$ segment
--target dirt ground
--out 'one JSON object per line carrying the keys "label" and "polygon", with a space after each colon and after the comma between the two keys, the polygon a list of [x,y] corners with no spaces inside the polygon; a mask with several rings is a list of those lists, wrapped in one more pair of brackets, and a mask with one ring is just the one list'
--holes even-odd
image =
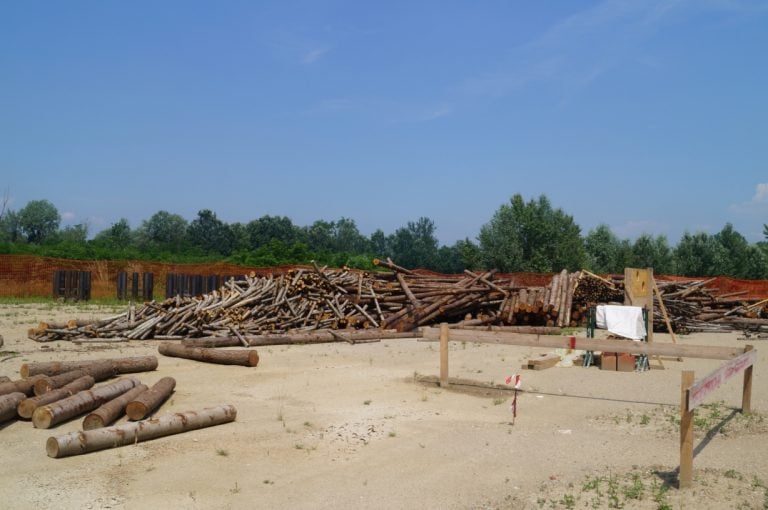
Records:
{"label": "dirt ground", "polygon": [[[50,430],[39,430],[23,420],[0,424],[0,508],[445,508],[768,508],[768,341],[752,341],[758,350],[750,417],[739,414],[742,378],[738,377],[719,389],[705,407],[697,410],[693,489],[676,489],[679,443],[680,370],[693,368],[699,378],[720,364],[715,360],[664,361],[665,369],[635,374],[574,367],[521,372],[522,362],[544,351],[532,348],[455,343],[451,345],[450,376],[499,383],[513,373],[521,373],[523,390],[519,397],[517,420],[511,424],[510,392],[456,387],[442,389],[419,381],[420,377],[439,374],[438,345],[409,339],[354,345],[279,346],[259,349],[261,360],[257,368],[215,365],[159,356],[159,370],[137,375],[150,386],[164,375],[177,379],[176,392],[157,413],[192,410],[227,402],[238,409],[236,422],[121,448],[61,459],[47,458],[44,443],[49,436],[79,430],[82,420],[73,420]],[[42,320],[103,317],[114,313],[116,309],[83,306],[1,305],[0,332],[6,343],[0,350],[0,374],[16,379],[22,362],[156,354],[156,341],[109,344],[39,343],[26,339],[26,330]],[[727,346],[746,344],[733,333],[683,336],[682,343]],[[670,342],[668,335],[656,334],[656,342]]]}

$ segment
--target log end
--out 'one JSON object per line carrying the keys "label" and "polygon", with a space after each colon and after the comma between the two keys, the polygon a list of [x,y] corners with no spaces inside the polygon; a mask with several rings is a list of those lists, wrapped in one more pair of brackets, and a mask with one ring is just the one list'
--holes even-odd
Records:
{"label": "log end", "polygon": [[47,406],[43,406],[35,409],[32,415],[32,423],[35,428],[47,429],[51,427],[53,418],[53,414]]}
{"label": "log end", "polygon": [[59,458],[59,443],[55,437],[49,437],[46,442],[46,452],[49,457],[54,458]]}
{"label": "log end", "polygon": [[18,404],[17,409],[17,413],[19,417],[26,419],[30,419],[37,407],[37,403],[32,399],[25,399]]}
{"label": "log end", "polygon": [[126,414],[131,420],[136,421],[144,419],[148,413],[148,409],[146,405],[142,402],[138,401],[133,401],[128,403],[126,407]]}
{"label": "log end", "polygon": [[252,349],[249,353],[248,362],[250,367],[256,367],[258,364],[259,360],[259,356],[257,351]]}
{"label": "log end", "polygon": [[54,388],[51,382],[48,378],[44,378],[35,382],[33,387],[33,391],[36,396],[39,396],[49,392]]}
{"label": "log end", "polygon": [[20,368],[20,376],[21,378],[25,378],[29,377],[29,367],[27,363],[23,363]]}
{"label": "log end", "polygon": [[105,424],[102,417],[97,414],[91,413],[84,418],[82,426],[83,430],[92,430],[102,428],[106,425]]}

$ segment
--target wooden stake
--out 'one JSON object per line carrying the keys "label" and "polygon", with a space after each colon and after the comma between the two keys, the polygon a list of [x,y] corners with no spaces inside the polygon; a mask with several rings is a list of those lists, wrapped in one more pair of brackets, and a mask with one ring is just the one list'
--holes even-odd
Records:
{"label": "wooden stake", "polygon": [[694,371],[686,371],[682,371],[681,382],[681,411],[680,434],[680,455],[679,488],[682,489],[691,487],[692,483],[693,460],[694,420],[694,411],[688,409],[688,390],[694,382]]}
{"label": "wooden stake", "polygon": [[[741,410],[742,414],[747,414],[751,412],[751,395],[752,389],[753,365],[752,365],[745,369],[744,376],[742,399],[742,408]],[[745,352],[753,350],[753,345],[745,345]]]}
{"label": "wooden stake", "polygon": [[442,323],[440,329],[440,387],[449,387],[448,352],[449,329],[447,323]]}

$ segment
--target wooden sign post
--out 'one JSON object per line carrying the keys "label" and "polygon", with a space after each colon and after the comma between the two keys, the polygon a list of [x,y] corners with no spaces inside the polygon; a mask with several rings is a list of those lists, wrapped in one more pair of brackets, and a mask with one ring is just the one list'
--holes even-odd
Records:
{"label": "wooden sign post", "polygon": [[440,387],[446,387],[449,385],[448,358],[449,350],[448,352],[449,329],[447,323],[442,323],[440,329]]}

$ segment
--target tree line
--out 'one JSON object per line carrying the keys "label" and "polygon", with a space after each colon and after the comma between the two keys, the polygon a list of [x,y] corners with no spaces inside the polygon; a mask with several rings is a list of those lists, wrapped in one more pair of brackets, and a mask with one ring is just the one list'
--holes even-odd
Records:
{"label": "tree line", "polygon": [[75,259],[98,260],[132,259],[175,262],[224,261],[247,266],[271,266],[283,264],[305,264],[314,260],[321,264],[370,269],[372,257],[391,257],[402,266],[424,268],[446,273],[456,273],[468,269],[497,269],[504,272],[551,272],[586,268],[597,273],[622,273],[624,267],[653,267],[658,274],[689,276],[709,276],[722,275],[751,279],[768,279],[768,225],[764,226],[765,241],[751,244],[728,223],[714,236],[703,232],[685,233],[675,247],[664,236],[644,234],[633,241],[618,238],[606,224],[599,225],[584,235],[572,216],[553,206],[545,195],[527,201],[518,193],[501,205],[474,240],[466,238],[451,245],[439,245],[435,222],[427,217],[418,218],[388,234],[379,229],[368,236],[361,233],[353,219],[343,217],[334,221],[318,220],[307,226],[295,225],[289,217],[266,215],[248,222],[225,223],[210,209],[202,209],[192,221],[167,211],[159,211],[133,229],[124,217],[89,239],[89,226],[84,223],[61,228],[61,215],[49,200],[33,200],[17,211],[3,207],[0,211],[0,252],[34,254]]}

